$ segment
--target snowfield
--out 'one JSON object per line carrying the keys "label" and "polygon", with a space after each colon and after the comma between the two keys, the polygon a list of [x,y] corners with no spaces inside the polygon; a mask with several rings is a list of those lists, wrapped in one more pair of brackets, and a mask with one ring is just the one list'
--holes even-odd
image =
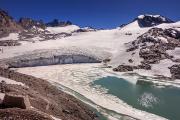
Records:
{"label": "snowfield", "polygon": [[[119,52],[119,49],[123,49],[124,47],[124,43],[126,43],[136,39],[139,35],[147,31],[149,29],[143,28],[145,29],[140,29],[137,25],[136,27],[129,25],[131,26],[128,26],[122,30],[117,28],[118,29],[106,30],[102,30],[91,32],[77,33],[72,36],[64,38],[57,39],[55,40],[50,40],[41,42],[22,44],[21,46],[7,47],[1,47],[4,48],[4,54],[1,54],[1,59],[4,58],[8,58],[12,57],[26,54],[27,52],[31,52],[35,50],[39,50],[38,51],[45,49],[58,49],[65,48],[70,49],[74,47],[81,49],[85,51],[87,50],[85,49],[94,50],[94,48],[98,49],[101,51],[106,51],[113,55],[118,52]],[[68,30],[65,26],[64,30],[61,30],[63,29],[62,27],[56,28],[54,28],[56,32],[61,28],[60,32],[64,32],[71,31],[71,29],[75,30],[74,27],[76,26],[69,26]],[[132,32],[132,35],[126,35],[126,33]],[[129,29],[132,27],[137,29],[133,29],[135,30]],[[51,28],[46,28],[49,29],[53,29]]]}
{"label": "snowfield", "polygon": [[18,40],[19,38],[18,39],[19,34],[17,33],[10,33],[9,36],[1,38],[0,37],[0,41],[7,40]]}
{"label": "snowfield", "polygon": [[76,30],[80,29],[80,27],[75,25],[68,25],[70,26],[60,27],[47,27],[47,30],[51,32],[49,33],[54,33],[55,34],[64,32],[65,33],[71,33],[75,31]]}

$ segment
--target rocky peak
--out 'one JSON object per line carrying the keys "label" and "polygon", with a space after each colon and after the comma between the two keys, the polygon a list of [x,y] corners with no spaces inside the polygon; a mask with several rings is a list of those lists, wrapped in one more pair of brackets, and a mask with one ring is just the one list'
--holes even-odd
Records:
{"label": "rocky peak", "polygon": [[24,29],[30,29],[34,27],[34,26],[40,28],[45,29],[46,27],[42,20],[37,20],[39,21],[35,20],[34,20],[30,18],[20,18],[19,23]]}
{"label": "rocky peak", "polygon": [[5,11],[0,9],[0,27],[8,26],[6,27],[10,26],[10,23],[13,22],[12,17],[8,15],[9,14]]}
{"label": "rocky peak", "polygon": [[4,11],[5,10],[0,9],[0,37],[2,37],[6,36],[10,33],[12,32],[16,32],[22,30],[22,28],[15,22],[11,16],[9,16],[8,12]]}
{"label": "rocky peak", "polygon": [[137,20],[140,27],[150,27],[158,25],[164,23],[173,23],[173,21],[163,16],[159,15],[152,15],[146,14],[144,15],[140,15],[133,21]]}
{"label": "rocky peak", "polygon": [[61,27],[71,25],[73,24],[69,21],[59,21],[58,19],[54,19],[54,20],[46,24],[46,26],[50,27],[54,27],[58,26]]}

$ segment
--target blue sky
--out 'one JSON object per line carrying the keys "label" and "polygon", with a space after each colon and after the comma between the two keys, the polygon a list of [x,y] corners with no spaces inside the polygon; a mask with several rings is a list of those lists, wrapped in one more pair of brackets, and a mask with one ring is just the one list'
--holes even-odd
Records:
{"label": "blue sky", "polygon": [[141,14],[146,14],[144,13],[153,14],[160,14],[164,16],[166,16],[175,21],[176,21],[180,20],[180,0],[0,0],[0,8],[7,10],[10,14],[12,16],[16,19],[20,18],[21,17],[30,17],[34,19],[41,19],[45,21],[46,22],[51,20],[55,18],[57,18],[61,20],[69,20],[73,22],[75,24],[82,26],[90,26],[98,28],[114,28],[124,23],[127,23],[131,21],[136,17]]}

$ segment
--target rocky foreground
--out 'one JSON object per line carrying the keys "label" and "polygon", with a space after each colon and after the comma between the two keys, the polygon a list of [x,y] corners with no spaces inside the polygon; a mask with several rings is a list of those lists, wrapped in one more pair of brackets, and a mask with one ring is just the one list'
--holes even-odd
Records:
{"label": "rocky foreground", "polygon": [[[156,65],[160,63],[163,60],[167,60],[171,61],[172,65],[168,68],[171,74],[171,79],[180,79],[180,60],[177,56],[179,55],[177,54],[169,54],[169,51],[174,51],[174,50],[179,48],[180,46],[180,31],[177,30],[172,28],[165,29],[159,28],[152,28],[147,32],[140,36],[135,40],[126,44],[126,54],[130,54],[131,58],[126,60],[128,61],[128,64],[124,64],[120,65],[116,68],[112,69],[115,71],[124,72],[132,71],[138,69],[140,69],[151,70],[152,66],[152,65],[156,64]],[[139,57],[141,61],[139,62],[141,63],[136,63],[136,65],[132,65],[133,63],[137,61],[137,56],[135,59],[134,54],[138,54]],[[158,72],[157,75],[159,74]]]}
{"label": "rocky foreground", "polygon": [[12,84],[7,84],[5,88],[5,94],[9,95],[22,96],[28,98],[30,103],[30,107],[27,109],[23,109],[22,107],[18,108],[9,108],[9,106],[5,106],[1,105],[0,114],[0,119],[5,120],[15,120],[13,119],[20,120],[24,119],[29,120],[52,120],[54,119],[50,116],[53,116],[62,120],[97,120],[98,118],[96,114],[90,110],[89,110],[87,106],[85,105],[80,101],[70,95],[67,94],[63,92],[48,82],[42,79],[36,78],[35,77],[19,73],[12,70],[0,68],[0,76],[14,80],[18,82],[21,82],[25,84],[25,86],[18,85]]}

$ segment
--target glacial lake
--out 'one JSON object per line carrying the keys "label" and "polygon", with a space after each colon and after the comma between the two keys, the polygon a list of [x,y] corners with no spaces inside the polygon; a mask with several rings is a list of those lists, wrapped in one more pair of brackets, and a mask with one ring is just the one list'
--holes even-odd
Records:
{"label": "glacial lake", "polygon": [[155,86],[152,84],[144,84],[146,83],[140,84],[142,83],[133,84],[125,80],[120,78],[114,77],[109,76],[109,77],[100,78],[92,83],[92,86],[100,85],[103,88],[108,89],[107,94],[111,94],[119,98],[128,104],[135,108],[149,112],[166,118],[172,120],[180,120],[180,90],[179,88],[171,87],[159,87]]}

